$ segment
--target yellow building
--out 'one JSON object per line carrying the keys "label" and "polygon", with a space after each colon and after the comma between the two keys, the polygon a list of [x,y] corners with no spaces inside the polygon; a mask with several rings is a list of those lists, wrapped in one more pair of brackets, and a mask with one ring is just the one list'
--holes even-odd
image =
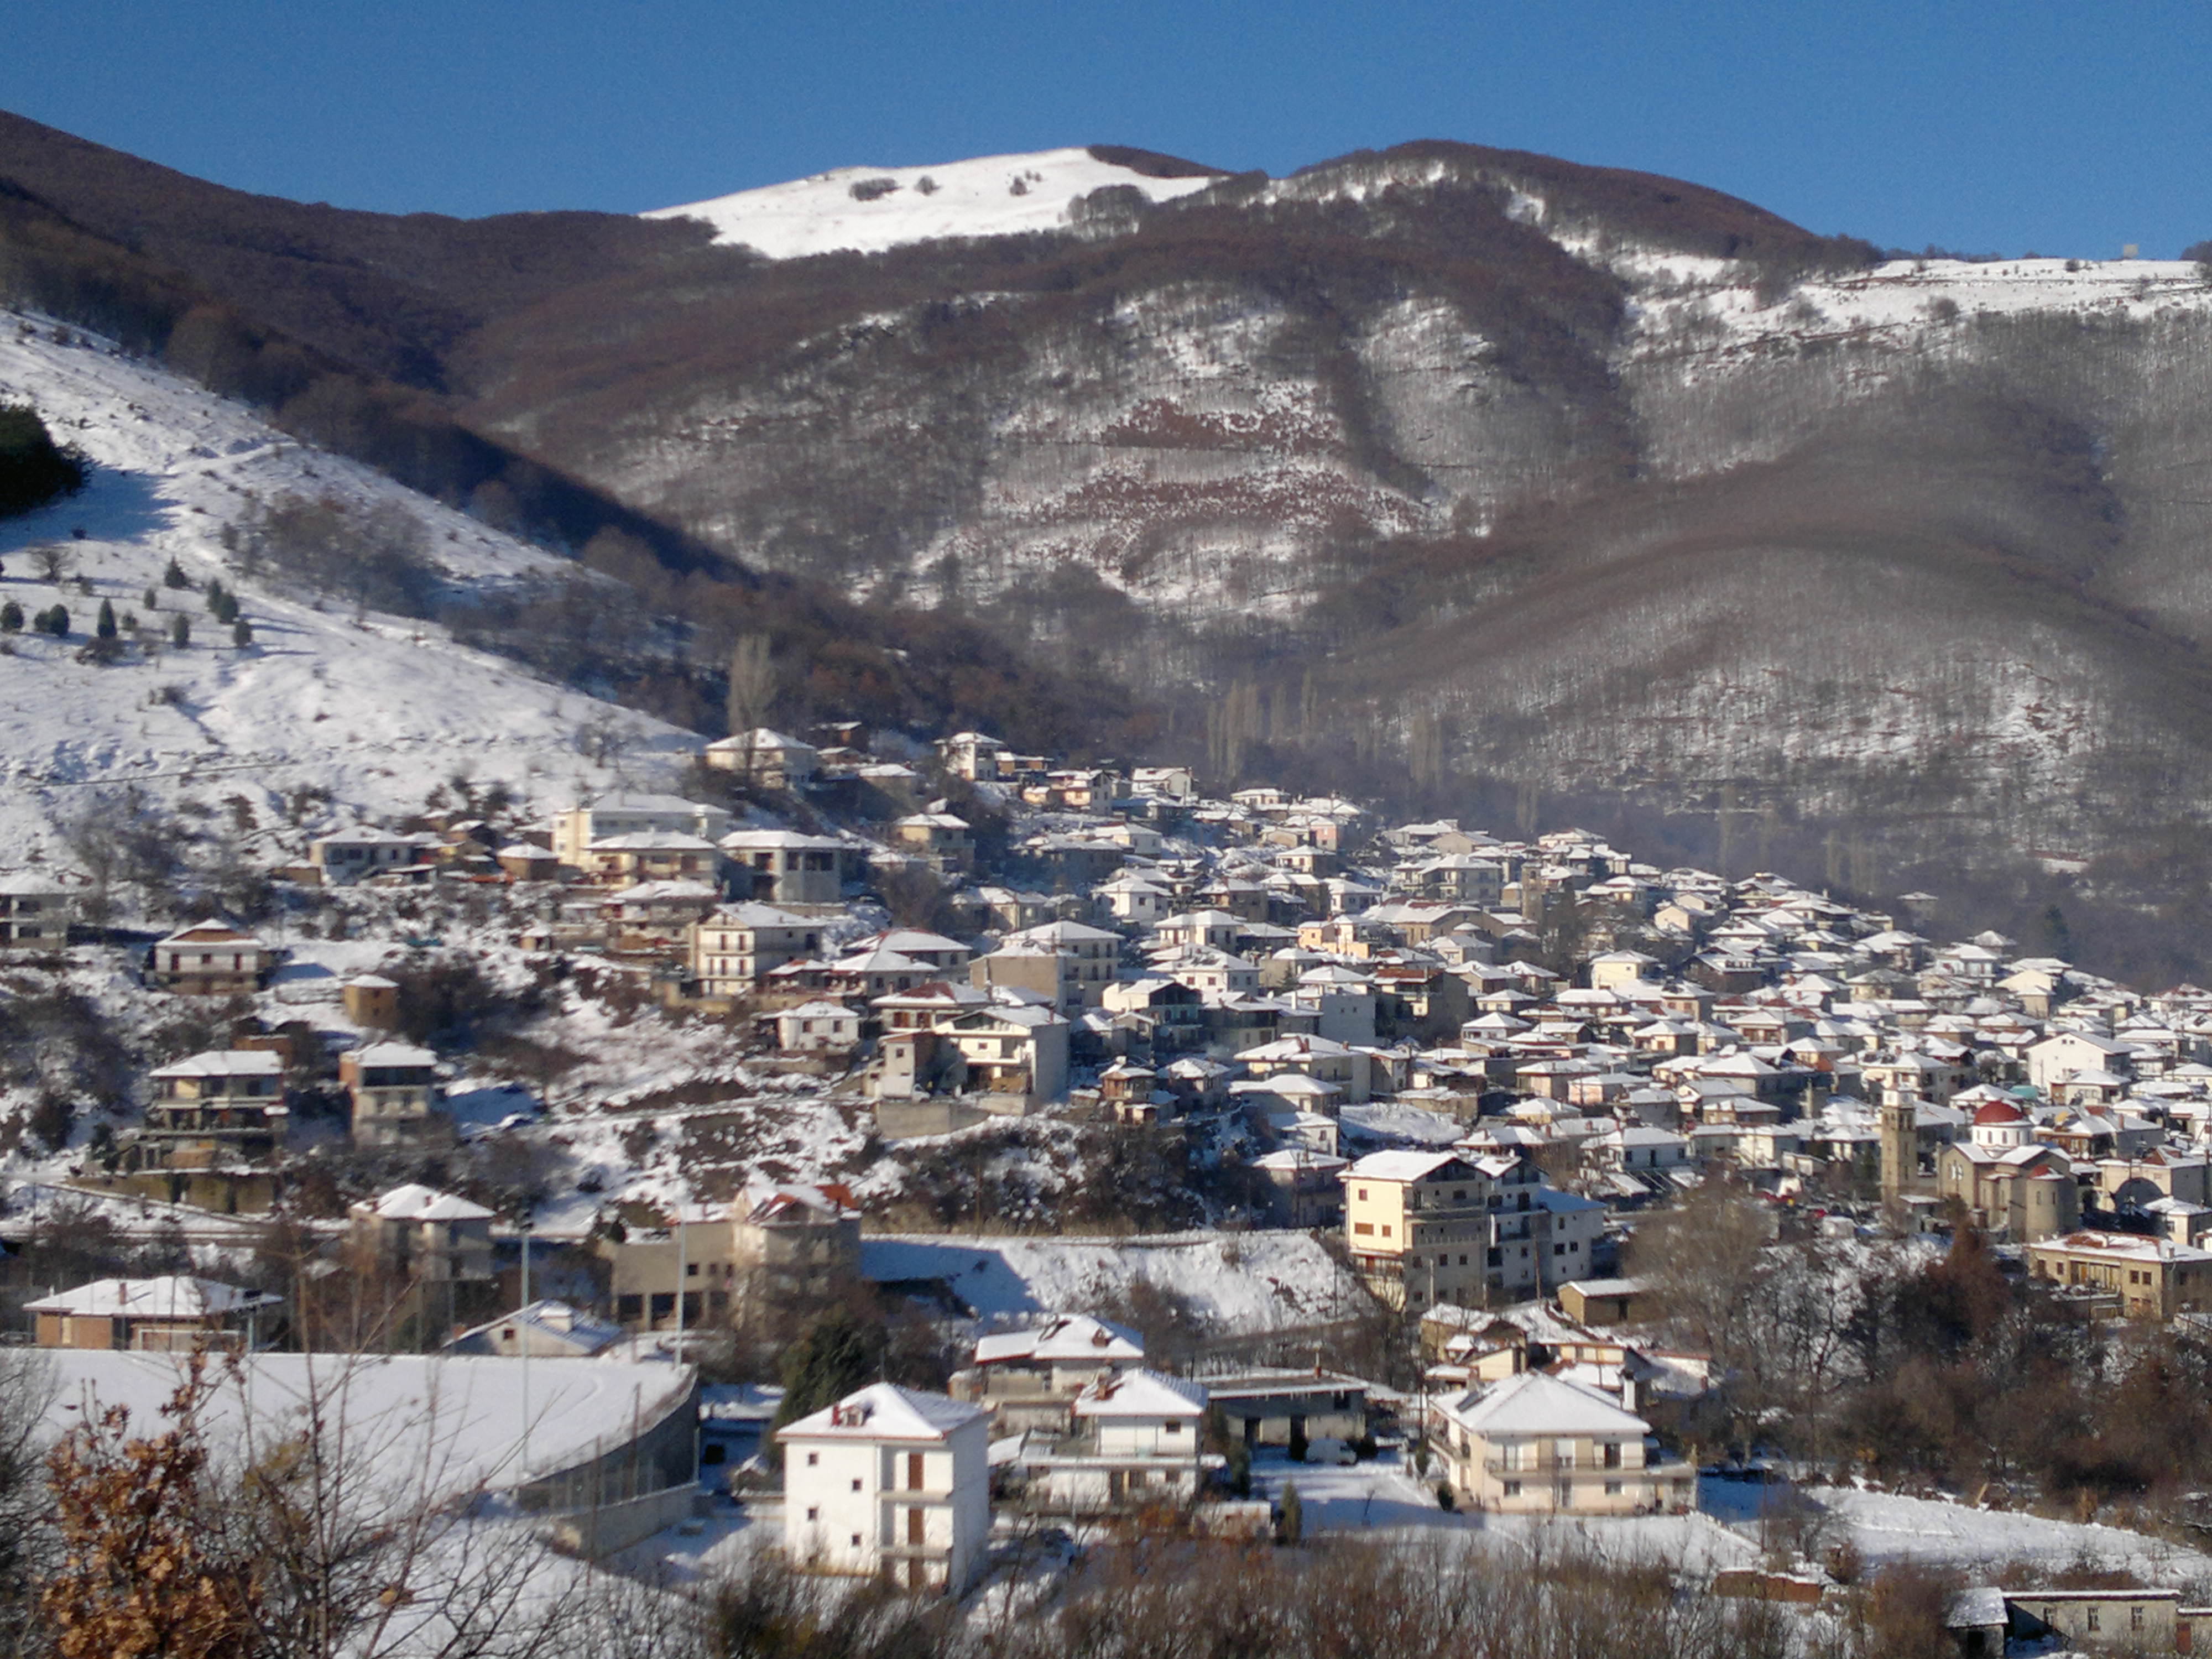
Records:
{"label": "yellow building", "polygon": [[2038,1280],[2069,1288],[2085,1287],[2117,1295],[2130,1316],[2166,1321],[2178,1313],[2203,1311],[2212,1297],[2212,1253],[2155,1237],[2084,1230],[2028,1245],[2029,1274]]}
{"label": "yellow building", "polygon": [[1344,1171],[1346,1235],[1354,1269],[1378,1298],[1392,1308],[1420,1310],[1441,1302],[1479,1305],[1486,1297],[1492,1231],[1491,1200],[1498,1187],[1481,1168],[1454,1153],[1393,1151],[1370,1154]]}

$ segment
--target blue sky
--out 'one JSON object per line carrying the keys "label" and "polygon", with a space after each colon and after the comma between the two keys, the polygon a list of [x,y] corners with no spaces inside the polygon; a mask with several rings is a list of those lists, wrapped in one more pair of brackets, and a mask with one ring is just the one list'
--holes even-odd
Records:
{"label": "blue sky", "polygon": [[558,206],[629,210],[676,204],[852,163],[908,164],[1078,143],[1124,142],[1276,174],[1352,149],[1428,137],[1462,139],[1672,174],[1741,195],[1810,227],[1902,246],[2111,256],[2126,241],[2161,257],[2212,234],[2212,11],[2198,0],[2085,3],[1509,3],[1198,0],[1042,8],[991,0],[803,4],[469,0],[247,3],[243,0],[10,0],[0,106],[229,185],[353,207],[472,214]]}

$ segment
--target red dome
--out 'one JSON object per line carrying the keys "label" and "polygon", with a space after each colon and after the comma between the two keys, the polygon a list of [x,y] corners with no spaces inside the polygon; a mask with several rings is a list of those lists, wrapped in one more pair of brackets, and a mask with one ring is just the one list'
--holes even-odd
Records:
{"label": "red dome", "polygon": [[1996,1101],[1984,1105],[1975,1114],[1972,1122],[1977,1127],[1990,1125],[2022,1123],[2028,1121],[2027,1115],[2021,1108],[2009,1102]]}

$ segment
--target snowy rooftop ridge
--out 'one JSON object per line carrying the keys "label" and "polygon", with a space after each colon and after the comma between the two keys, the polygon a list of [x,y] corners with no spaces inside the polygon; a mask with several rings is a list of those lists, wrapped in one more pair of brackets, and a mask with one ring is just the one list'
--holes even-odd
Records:
{"label": "snowy rooftop ridge", "polygon": [[714,226],[718,244],[745,246],[773,260],[848,250],[871,253],[925,240],[1050,231],[1066,225],[1072,203],[1103,187],[1132,185],[1156,203],[1189,194],[1212,184],[1218,174],[1163,179],[1097,157],[1085,148],[1073,147],[1024,154],[988,156],[921,167],[839,168],[804,179],[646,213],[644,218],[698,217]]}

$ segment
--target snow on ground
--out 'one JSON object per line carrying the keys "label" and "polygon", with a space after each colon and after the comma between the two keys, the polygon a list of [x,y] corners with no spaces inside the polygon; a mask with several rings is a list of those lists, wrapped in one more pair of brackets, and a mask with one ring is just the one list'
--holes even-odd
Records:
{"label": "snow on ground", "polygon": [[[527,1367],[526,1404],[523,1361],[502,1358],[265,1353],[254,1356],[234,1372],[223,1364],[210,1370],[215,1388],[202,1413],[213,1445],[243,1446],[241,1430],[250,1421],[271,1437],[295,1431],[312,1399],[349,1457],[368,1459],[382,1476],[404,1480],[431,1496],[511,1488],[524,1480],[569,1468],[627,1442],[687,1398],[693,1381],[689,1367],[611,1360],[541,1361]],[[58,1439],[96,1406],[128,1407],[134,1433],[155,1432],[161,1408],[184,1375],[185,1357],[149,1352],[52,1350],[40,1355],[51,1368],[52,1392],[44,1421],[47,1434]]]}
{"label": "snow on ground", "polygon": [[[843,250],[878,252],[904,244],[948,238],[1003,235],[1056,229],[1067,224],[1070,204],[1103,187],[1127,185],[1158,202],[1190,194],[1214,182],[1213,176],[1157,179],[1097,159],[1080,147],[1026,154],[982,157],[926,167],[841,168],[805,179],[645,214],[647,218],[694,217],[713,223],[720,243],[747,246],[768,258],[780,259]],[[896,188],[875,194],[884,179]]]}
{"label": "snow on ground", "polygon": [[2212,1556],[2150,1535],[2108,1525],[2069,1522],[2018,1513],[1978,1509],[1959,1503],[1849,1488],[1813,1488],[1808,1495],[1839,1518],[1869,1565],[1907,1560],[1971,1567],[2021,1562],[2057,1568],[2080,1563],[2130,1571],[2154,1585],[2212,1577]]}
{"label": "snow on ground", "polygon": [[[260,501],[294,492],[337,501],[350,510],[394,503],[423,524],[432,556],[458,585],[489,587],[574,567],[477,523],[361,465],[298,444],[246,410],[74,330],[61,344],[50,327],[0,311],[0,400],[27,400],[96,465],[88,488],[36,514],[0,523],[0,594],[33,615],[58,599],[70,611],[71,637],[58,641],[25,629],[0,659],[0,698],[9,715],[0,763],[0,823],[10,859],[59,856],[53,825],[96,805],[100,787],[137,781],[159,799],[197,787],[270,806],[281,793],[314,784],[333,792],[337,820],[420,809],[426,791],[459,771],[544,803],[623,780],[640,787],[662,783],[697,739],[675,728],[542,682],[511,662],[458,646],[440,626],[283,596],[236,575],[220,537]],[[173,613],[189,617],[193,643],[107,667],[77,661],[103,599],[166,634]],[[239,595],[255,641],[237,650],[196,592],[167,590],[161,576],[173,556],[197,586],[215,576]],[[50,587],[26,549],[62,542],[94,591]],[[579,733],[595,722],[615,733],[616,758],[603,765],[579,752]],[[143,596],[150,586],[160,608],[149,614]]]}
{"label": "snow on ground", "polygon": [[1362,1302],[1347,1274],[1314,1236],[1299,1231],[1255,1231],[1231,1235],[1199,1233],[1119,1238],[928,1236],[880,1236],[862,1239],[862,1273],[874,1282],[943,1280],[981,1317],[1080,1310],[1116,1297],[1139,1280],[1185,1297],[1220,1334],[1255,1334],[1355,1317]]}

